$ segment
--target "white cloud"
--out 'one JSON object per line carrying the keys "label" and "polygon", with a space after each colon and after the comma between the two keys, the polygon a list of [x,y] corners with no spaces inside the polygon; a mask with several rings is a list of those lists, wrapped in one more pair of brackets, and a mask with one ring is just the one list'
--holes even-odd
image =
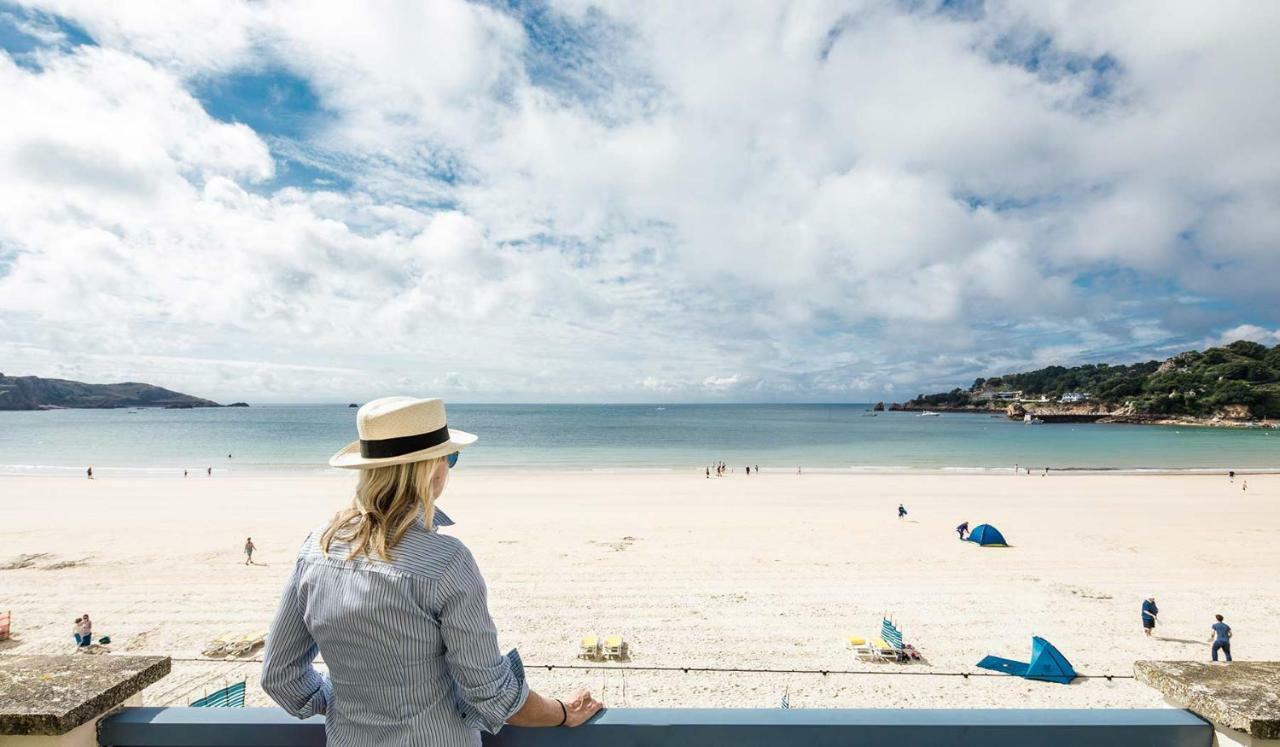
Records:
{"label": "white cloud", "polygon": [[[9,104],[0,129],[0,337],[16,366],[34,370],[61,358],[91,379],[128,369],[212,396],[315,397],[417,386],[486,397],[850,397],[965,382],[966,378],[1071,358],[1140,357],[1164,345],[1278,323],[1269,280],[1280,273],[1280,101],[1257,93],[1276,88],[1278,11],[1265,4],[1175,7],[1154,16],[1138,5],[1082,2],[992,4],[976,19],[874,1],[808,5],[559,2],[536,22],[558,19],[549,50],[508,12],[456,0],[378,5],[355,12],[291,1],[173,3],[159,8],[62,0],[35,3],[83,27],[102,47],[47,47],[33,70],[0,53],[0,88]],[[276,70],[307,81],[325,114],[295,139],[211,118],[190,91],[231,72]],[[328,189],[278,186],[282,155],[315,159],[352,183]],[[245,377],[205,361],[248,359],[334,370]]]}
{"label": "white cloud", "polygon": [[1270,346],[1280,345],[1280,329],[1268,329],[1250,324],[1243,324],[1224,331],[1216,340],[1207,344],[1226,345],[1237,340],[1244,340],[1256,342]]}

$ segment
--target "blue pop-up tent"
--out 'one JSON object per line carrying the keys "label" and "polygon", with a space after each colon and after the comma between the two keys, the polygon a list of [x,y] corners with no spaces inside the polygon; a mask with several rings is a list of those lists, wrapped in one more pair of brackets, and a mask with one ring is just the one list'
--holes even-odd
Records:
{"label": "blue pop-up tent", "polygon": [[981,546],[988,547],[992,546],[999,547],[1006,547],[1008,546],[1004,537],[999,530],[989,524],[981,524],[974,528],[970,533],[966,541],[973,542]]}
{"label": "blue pop-up tent", "polygon": [[978,667],[1029,679],[1069,684],[1077,675],[1069,661],[1051,643],[1035,635],[1032,642],[1032,650],[1030,662],[1025,663],[988,655],[978,663]]}

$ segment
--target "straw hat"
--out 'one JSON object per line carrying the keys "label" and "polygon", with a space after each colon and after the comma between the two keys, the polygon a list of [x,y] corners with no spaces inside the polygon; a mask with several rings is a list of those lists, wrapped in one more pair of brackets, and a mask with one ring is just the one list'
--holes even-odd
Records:
{"label": "straw hat", "polygon": [[448,427],[444,402],[438,398],[422,399],[407,397],[385,397],[367,403],[357,411],[357,429],[359,438],[332,456],[328,462],[333,467],[362,469],[423,461],[448,455],[475,442],[478,436]]}

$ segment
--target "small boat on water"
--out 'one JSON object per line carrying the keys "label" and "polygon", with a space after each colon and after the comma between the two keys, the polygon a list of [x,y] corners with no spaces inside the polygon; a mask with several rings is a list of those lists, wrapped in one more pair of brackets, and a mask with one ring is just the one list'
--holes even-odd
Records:
{"label": "small boat on water", "polygon": [[1033,417],[1033,415],[1029,413],[1025,413],[1023,423],[1026,424],[1043,424],[1045,421],[1039,418]]}
{"label": "small boat on water", "polygon": [[938,417],[941,415],[936,412],[926,410],[918,414],[917,417]]}

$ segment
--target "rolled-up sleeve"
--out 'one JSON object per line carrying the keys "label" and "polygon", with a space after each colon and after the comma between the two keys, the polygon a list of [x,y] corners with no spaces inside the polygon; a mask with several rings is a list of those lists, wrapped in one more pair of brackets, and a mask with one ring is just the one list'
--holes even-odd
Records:
{"label": "rolled-up sleeve", "polygon": [[305,718],[326,713],[332,694],[331,683],[327,677],[315,669],[313,663],[318,654],[318,647],[305,625],[298,589],[303,564],[298,562],[282,595],[278,609],[269,631],[266,643],[261,684],[264,691],[285,710],[295,717]]}
{"label": "rolled-up sleeve", "polygon": [[461,696],[463,721],[470,727],[495,733],[525,704],[529,691],[519,653],[513,650],[504,656],[499,652],[495,626],[488,610],[486,585],[468,548],[461,547],[441,580],[440,623],[447,664]]}

